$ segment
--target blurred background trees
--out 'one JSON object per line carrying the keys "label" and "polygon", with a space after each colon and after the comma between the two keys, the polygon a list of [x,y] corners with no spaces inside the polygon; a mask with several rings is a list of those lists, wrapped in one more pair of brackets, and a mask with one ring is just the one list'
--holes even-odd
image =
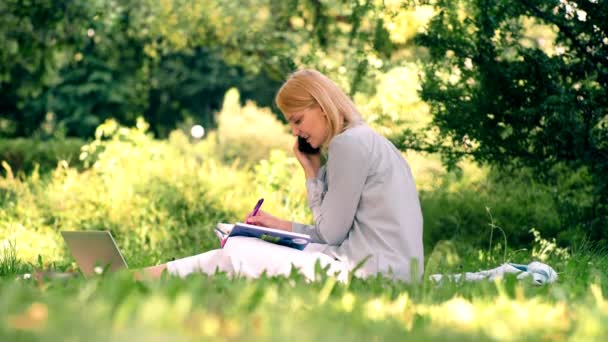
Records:
{"label": "blurred background trees", "polygon": [[2,64],[0,83],[2,88],[0,134],[5,137],[26,136],[91,136],[96,126],[111,116],[124,124],[134,124],[137,115],[143,115],[158,137],[164,137],[181,122],[189,118],[213,127],[213,112],[218,110],[227,89],[233,86],[240,90],[243,100],[251,99],[263,106],[271,106],[274,93],[286,75],[300,66],[316,67],[331,74],[339,75],[338,80],[352,95],[358,92],[369,93],[374,91],[374,78],[368,78],[370,62],[377,69],[388,70],[381,60],[389,58],[398,44],[391,41],[383,18],[390,14],[387,7],[378,5],[371,1],[347,2],[253,0],[241,2],[183,0],[175,1],[54,1],[26,2],[11,0],[0,3],[1,18],[0,41],[5,48],[0,53]]}
{"label": "blurred background trees", "polygon": [[[538,181],[552,191],[560,226],[549,234],[565,239],[586,234],[597,240],[608,238],[608,179],[608,110],[606,93],[608,78],[608,2],[600,0],[462,0],[404,1],[246,0],[242,1],[196,0],[101,0],[41,1],[5,0],[0,3],[0,137],[43,139],[74,137],[90,140],[98,127],[112,117],[121,125],[134,126],[141,115],[156,138],[168,138],[173,130],[199,124],[214,132],[227,90],[237,88],[244,118],[251,118],[251,103],[271,108],[278,119],[282,120],[272,102],[274,94],[288,73],[305,66],[320,69],[341,85],[355,100],[372,126],[395,142],[403,151],[414,150],[438,153],[446,165],[456,168],[464,157],[495,168],[494,180],[508,185],[517,174]],[[0,160],[33,160],[14,151],[40,150],[23,144],[1,143]],[[224,159],[237,160],[241,145],[234,143]],[[233,122],[247,122],[224,113]]]}
{"label": "blurred background trees", "polygon": [[[571,227],[581,223],[593,239],[606,239],[608,235],[608,98],[608,2],[592,0],[578,1],[552,1],[530,0],[506,1],[440,1],[436,5],[440,12],[431,20],[426,32],[419,36],[419,43],[428,48],[430,59],[425,65],[425,79],[421,96],[431,107],[433,123],[440,131],[437,140],[428,142],[427,148],[443,151],[448,163],[468,154],[480,161],[506,168],[531,167],[537,178],[558,187],[565,173],[587,175],[593,186],[590,202],[572,203],[572,197],[561,192],[557,197],[564,226]],[[587,191],[580,181],[572,185],[571,193]]]}

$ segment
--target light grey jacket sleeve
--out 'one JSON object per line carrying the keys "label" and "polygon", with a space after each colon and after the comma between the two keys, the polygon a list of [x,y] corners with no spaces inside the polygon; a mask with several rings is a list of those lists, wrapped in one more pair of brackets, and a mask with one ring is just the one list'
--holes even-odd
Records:
{"label": "light grey jacket sleeve", "polygon": [[[338,135],[330,143],[326,168],[326,174],[320,173],[318,177],[305,181],[308,195],[308,201],[315,221],[315,225],[305,225],[297,223],[292,224],[292,231],[310,235],[314,243],[322,243],[332,245],[340,245],[346,238],[352,226],[363,189],[370,167],[369,151],[362,141],[348,135]],[[324,193],[324,182],[320,176],[324,176],[328,185],[327,193]]]}

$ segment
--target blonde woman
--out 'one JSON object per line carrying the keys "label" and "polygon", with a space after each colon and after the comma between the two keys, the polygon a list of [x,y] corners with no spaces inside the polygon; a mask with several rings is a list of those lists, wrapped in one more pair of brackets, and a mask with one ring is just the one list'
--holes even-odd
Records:
{"label": "blonde woman", "polygon": [[422,217],[418,196],[409,166],[395,146],[364,123],[359,112],[349,97],[329,78],[316,70],[301,70],[291,75],[276,94],[276,103],[288,121],[293,134],[314,148],[321,148],[327,155],[327,162],[322,166],[320,153],[302,153],[296,141],[293,152],[304,170],[309,205],[314,218],[314,225],[307,225],[282,219],[262,211],[247,216],[246,221],[253,224],[306,234],[312,237],[313,242],[303,252],[252,238],[230,238],[224,248],[144,269],[148,275],[157,276],[166,269],[170,274],[182,276],[195,272],[213,273],[217,270],[254,277],[264,272],[270,275],[289,274],[293,265],[308,278],[314,278],[314,266],[317,261],[344,280],[350,271],[362,262],[355,275],[364,277],[380,273],[392,278],[408,281],[420,280],[423,272]]}

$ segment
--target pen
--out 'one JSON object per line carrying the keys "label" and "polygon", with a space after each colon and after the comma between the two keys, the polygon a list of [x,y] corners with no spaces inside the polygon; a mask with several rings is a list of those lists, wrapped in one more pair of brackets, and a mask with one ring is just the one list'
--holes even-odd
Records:
{"label": "pen", "polygon": [[264,200],[264,198],[263,198],[259,199],[259,200],[255,206],[253,210],[252,216],[255,216],[258,212]]}

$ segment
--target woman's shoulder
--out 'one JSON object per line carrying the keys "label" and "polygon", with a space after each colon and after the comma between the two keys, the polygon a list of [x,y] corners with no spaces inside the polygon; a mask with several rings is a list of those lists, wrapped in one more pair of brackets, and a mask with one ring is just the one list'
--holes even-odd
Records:
{"label": "woman's shoulder", "polygon": [[373,143],[375,132],[370,127],[365,124],[358,124],[358,125],[350,127],[333,138],[329,145],[329,154],[360,154],[363,156],[367,156],[371,151],[371,147]]}
{"label": "woman's shoulder", "polygon": [[364,123],[352,127],[350,127],[340,134],[336,135],[329,145],[329,152],[334,151],[334,154],[340,154],[345,153],[345,150],[350,150],[350,153],[355,153],[370,158],[374,156],[382,155],[386,156],[394,153],[401,154],[392,142]]}
{"label": "woman's shoulder", "polygon": [[339,134],[335,136],[332,142],[337,141],[339,142],[344,141],[352,141],[350,142],[362,141],[364,142],[374,138],[377,133],[366,124],[365,123],[362,123],[349,127]]}

